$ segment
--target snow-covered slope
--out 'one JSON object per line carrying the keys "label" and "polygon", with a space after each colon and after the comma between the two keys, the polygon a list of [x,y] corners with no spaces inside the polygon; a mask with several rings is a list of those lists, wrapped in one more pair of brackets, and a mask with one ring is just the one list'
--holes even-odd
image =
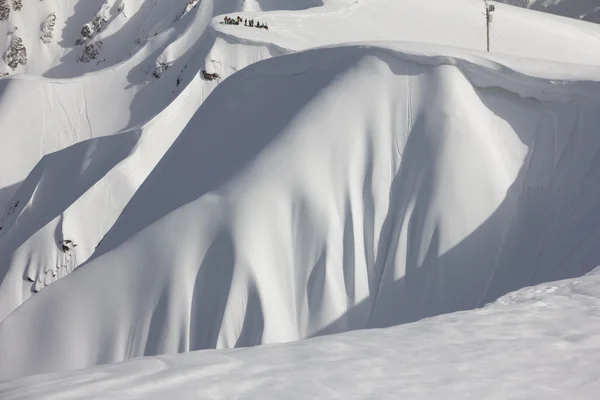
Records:
{"label": "snow-covered slope", "polygon": [[505,297],[482,309],[447,315],[393,328],[359,331],[282,345],[274,345],[228,351],[203,351],[174,356],[147,358],[75,372],[36,376],[0,385],[0,396],[3,400],[98,399],[114,400],[192,398],[229,399],[334,399],[395,399],[399,398],[422,399],[572,399],[595,400],[600,389],[600,377],[596,367],[600,361],[600,343],[597,332],[600,328],[600,276],[595,272],[588,276],[524,289]]}
{"label": "snow-covered slope", "polygon": [[[600,263],[600,229],[589,219],[598,213],[600,190],[596,158],[600,145],[596,130],[599,122],[598,83],[560,80],[577,71],[579,77],[591,79],[598,69],[586,67],[561,66],[506,58],[506,65],[518,64],[523,73],[462,51],[433,49],[438,56],[419,55],[418,47],[388,45],[384,47],[356,46],[316,50],[260,62],[230,77],[209,97],[134,196],[87,265],[43,290],[12,313],[0,326],[0,377],[7,378],[40,372],[78,368],[146,355],[287,341],[328,333],[403,323],[438,314],[476,307],[527,284],[581,275]],[[533,72],[553,79],[524,75]]]}
{"label": "snow-covered slope", "polygon": [[[87,140],[55,153],[45,156],[19,188],[0,223],[0,272],[5,274],[0,289],[0,321],[34,293],[69,273],[90,256],[132,196],[193,114],[202,99],[201,80],[197,76],[184,92],[158,116],[143,127],[115,135]],[[65,252],[59,243],[64,240],[71,240],[76,246]]]}
{"label": "snow-covered slope", "polygon": [[[7,20],[0,21],[0,33],[12,32],[5,46],[1,44],[0,49],[5,55],[11,52],[12,37],[18,34],[27,55],[27,63],[12,69],[6,64],[3,68],[11,75],[0,81],[0,138],[3,144],[0,148],[0,207],[5,207],[19,185],[43,156],[84,140],[108,135],[143,124],[161,112],[192,79],[194,74],[182,71],[199,45],[211,17],[212,5],[211,1],[188,10],[184,17],[176,20],[173,14],[189,7],[188,0],[179,0],[177,6],[163,2],[125,0],[117,3],[113,1],[49,1],[26,2],[20,10],[10,12]],[[84,43],[76,44],[84,24],[92,20],[96,14],[103,15],[103,28]],[[52,41],[45,43],[39,39],[40,20],[53,11],[57,16]],[[91,47],[93,43],[103,43],[94,59],[87,62],[78,61],[86,45]],[[164,72],[164,64],[174,68],[160,82],[154,77]]]}
{"label": "snow-covered slope", "polygon": [[[594,220],[600,195],[597,172],[600,53],[588,51],[600,43],[600,27],[514,7],[497,7],[491,55],[474,51],[484,46],[480,0],[451,0],[427,3],[415,0],[394,0],[301,2],[204,0],[191,5],[183,17],[171,22],[165,1],[136,1],[139,26],[156,30],[132,55],[117,46],[127,35],[107,21],[103,51],[110,58],[104,63],[70,67],[73,50],[66,50],[54,67],[6,78],[1,82],[22,105],[39,104],[25,135],[3,150],[7,168],[0,168],[2,188],[17,194],[10,200],[0,233],[0,322],[0,369],[0,379],[113,362],[136,356],[285,341],[359,328],[389,326],[447,312],[477,307],[523,285],[581,275],[600,263]],[[269,30],[221,24],[222,13],[268,23]],[[0,125],[21,129],[24,115],[0,106]],[[91,139],[45,157],[19,188],[18,183],[38,157],[87,138]],[[248,66],[260,60],[321,46],[325,48]],[[204,81],[198,71],[205,69],[228,80]],[[77,246],[63,251],[60,240],[72,240]],[[51,97],[34,104],[33,93]],[[346,42],[363,42],[343,48],[331,47]],[[89,258],[84,267],[60,280]]]}
{"label": "snow-covered slope", "polygon": [[[160,35],[154,36],[133,56],[116,68],[107,68],[94,74],[68,79],[50,79],[29,74],[15,75],[0,81],[3,91],[0,100],[0,134],[5,144],[0,147],[0,205],[7,207],[0,220],[0,320],[35,292],[68,272],[87,259],[135,191],[187,122],[214,84],[204,82],[193,69],[186,69],[187,63],[197,63],[196,57],[212,15],[212,2],[189,4],[190,12],[170,26]],[[74,254],[64,254],[58,241],[63,239],[75,241],[78,246]],[[75,147],[48,156],[39,163],[24,183],[19,184],[44,155],[66,148],[77,142]],[[162,62],[172,67],[159,77],[156,73]],[[72,72],[77,69],[67,59],[59,66]],[[108,137],[124,128],[121,137]]]}
{"label": "snow-covered slope", "polygon": [[567,17],[575,18],[596,23],[600,23],[600,3],[596,0],[496,0],[499,2],[535,10],[547,12]]}

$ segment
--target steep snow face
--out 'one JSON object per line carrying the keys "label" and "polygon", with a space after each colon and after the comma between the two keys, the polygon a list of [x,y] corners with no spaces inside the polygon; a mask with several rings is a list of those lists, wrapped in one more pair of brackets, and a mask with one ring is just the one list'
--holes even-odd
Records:
{"label": "steep snow face", "polygon": [[[12,147],[3,148],[7,169],[0,171],[0,178],[16,177],[49,149],[56,151],[72,142],[89,139],[69,149],[48,155],[34,169],[21,186],[15,185],[7,188],[5,215],[0,215],[0,307],[0,320],[35,293],[70,272],[89,257],[138,187],[217,83],[203,80],[197,70],[206,60],[229,60],[218,67],[223,77],[256,61],[279,54],[277,49],[269,46],[232,44],[211,34],[188,64],[176,61],[180,71],[170,69],[160,79],[137,92],[130,105],[132,113],[130,122],[119,121],[118,112],[113,119],[103,117],[104,113],[116,109],[119,104],[126,109],[127,94],[118,95],[110,105],[93,107],[99,100],[108,102],[110,98],[91,96],[86,108],[78,109],[79,101],[86,101],[90,88],[76,82],[44,85],[41,91],[51,99],[39,103],[44,118],[27,120],[31,124],[22,137],[10,135]],[[157,111],[157,115],[141,127],[134,127],[113,136],[102,134],[118,123],[131,124]],[[5,115],[16,131],[24,126],[18,124],[19,108],[28,104],[7,103]],[[72,254],[65,254],[59,241],[64,239],[75,241],[78,245]],[[9,149],[23,147],[22,157],[11,164],[14,152]],[[43,134],[39,150],[29,145],[39,136],[38,125]],[[26,80],[14,80],[18,87],[39,83]],[[82,115],[70,116],[67,110],[78,110]],[[176,97],[166,108],[159,110],[172,97]],[[15,99],[22,92],[15,90]]]}
{"label": "steep snow face", "polygon": [[[140,2],[147,14],[143,19],[138,15],[129,22],[140,28],[163,29],[139,45],[138,51],[116,66],[118,54],[101,64],[79,63],[68,58],[70,53],[55,59],[58,66],[44,72],[42,51],[33,55],[42,57],[37,72],[47,76],[35,76],[36,70],[23,68],[28,73],[11,76],[0,81],[0,184],[0,207],[5,210],[0,216],[0,320],[41,288],[70,272],[89,256],[120,213],[131,196],[185,125],[214,85],[205,83],[192,66],[198,64],[197,53],[203,54],[212,11],[212,2],[186,2],[181,4],[186,14],[169,24],[170,13],[152,16],[161,9]],[[96,6],[91,3],[64,2],[63,7],[74,6],[74,20]],[[71,254],[63,251],[60,240],[71,240],[78,245]],[[111,39],[121,35],[109,30],[110,24],[102,28],[98,35],[110,34]],[[28,2],[19,12],[30,12],[37,8]],[[114,44],[103,48],[118,51],[128,48]],[[90,72],[99,69],[95,74],[76,76],[84,71]],[[53,2],[42,2],[40,7],[52,6]],[[74,144],[79,145],[67,151],[60,151]],[[0,21],[0,28],[12,21]],[[121,137],[108,137],[122,131]],[[105,38],[105,44],[113,43]]]}
{"label": "steep snow face", "polygon": [[527,288],[511,294],[482,309],[442,316],[392,328],[353,332],[281,345],[275,345],[228,351],[203,351],[174,356],[137,359],[125,363],[66,373],[37,376],[0,384],[0,397],[7,400],[49,400],[58,398],[112,400],[183,398],[240,399],[258,399],[271,398],[302,399],[346,398],[350,399],[397,398],[426,399],[474,399],[491,398],[500,393],[503,398],[585,399],[595,400],[600,389],[600,377],[596,366],[600,361],[600,344],[597,333],[600,328],[600,275],[596,271],[584,277]]}
{"label": "steep snow face", "polygon": [[[34,293],[69,273],[90,256],[139,186],[196,110],[196,105],[202,101],[202,80],[197,76],[181,95],[157,117],[141,128],[106,137],[90,139],[63,150],[44,157],[18,189],[0,222],[0,273],[4,278],[0,286],[0,321]],[[72,241],[67,250],[60,244],[63,240]]]}
{"label": "steep snow face", "polygon": [[[328,333],[406,323],[437,314],[481,306],[507,292],[529,284],[580,275],[600,264],[600,230],[589,216],[599,215],[600,189],[596,156],[600,149],[598,83],[592,80],[598,69],[506,59],[504,65],[459,52],[426,48],[388,45],[382,48],[366,46],[322,49],[261,62],[231,76],[213,92],[131,200],[88,264],[34,296],[0,323],[0,380],[36,373],[86,367],[137,356],[288,341]],[[565,80],[576,72],[580,82]]]}
{"label": "steep snow face", "polygon": [[562,16],[574,18],[597,23],[600,23],[600,4],[595,0],[496,0],[499,2],[540,11],[547,12]]}

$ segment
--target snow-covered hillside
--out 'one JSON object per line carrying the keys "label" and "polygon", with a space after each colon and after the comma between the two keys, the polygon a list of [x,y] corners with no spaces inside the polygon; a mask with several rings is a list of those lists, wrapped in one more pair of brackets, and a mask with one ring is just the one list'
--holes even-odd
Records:
{"label": "snow-covered hillside", "polygon": [[600,277],[596,271],[588,276],[524,289],[505,297],[482,309],[446,315],[392,328],[353,332],[281,345],[271,345],[231,351],[204,351],[180,355],[138,359],[119,364],[72,372],[31,377],[0,385],[0,397],[4,400],[89,399],[108,400],[209,398],[214,399],[379,399],[557,399],[595,400],[600,389],[600,375],[596,367],[600,361]]}
{"label": "snow-covered hillside", "polygon": [[[205,7],[198,3],[182,18],[175,18],[188,6],[188,0],[165,2],[142,1],[138,0],[106,1],[47,0],[42,2],[26,2],[20,10],[10,12],[7,20],[0,21],[0,33],[7,34],[5,56],[11,52],[12,37],[18,35],[27,54],[27,63],[13,69],[6,63],[3,68],[9,76],[1,81],[0,131],[3,145],[0,149],[0,186],[4,193],[0,193],[0,205],[4,206],[19,182],[23,180],[43,155],[60,150],[83,140],[112,134],[147,122],[166,107],[175,97],[176,79],[200,43],[211,16],[212,7],[209,1]],[[50,11],[56,14],[55,33],[50,42],[45,44],[39,37],[42,21]],[[94,60],[87,62],[79,61],[86,47],[98,47]],[[83,42],[79,40],[88,22],[97,20],[95,30]],[[164,72],[165,66],[174,68],[163,81],[158,84],[156,77]],[[187,84],[194,73],[179,77],[180,84]],[[10,155],[19,153],[19,158]]]}
{"label": "snow-covered hillside", "polygon": [[[96,2],[107,15],[124,5],[125,15],[107,19],[102,46],[107,62],[79,64],[73,55],[78,47],[57,46],[58,57],[44,59],[1,81],[5,87],[0,112],[0,132],[10,143],[3,148],[0,184],[12,196],[0,227],[0,379],[93,366],[141,356],[289,341],[350,330],[402,324],[435,315],[479,307],[525,285],[580,276],[600,264],[599,182],[600,53],[588,51],[600,44],[600,26],[506,6],[497,6],[492,34],[492,53],[486,54],[481,1],[345,0],[282,2],[275,0],[182,2],[184,17],[174,18],[164,1]],[[132,52],[118,45],[142,28],[156,33]],[[269,30],[222,24],[224,15],[267,23]],[[217,80],[204,79],[201,70],[221,75]],[[18,109],[29,105],[34,108],[31,119]],[[130,26],[120,18],[136,18],[137,28]],[[72,1],[73,11],[89,4]]]}
{"label": "snow-covered hillside", "polygon": [[567,17],[580,19],[586,21],[600,23],[600,3],[596,0],[496,0],[499,2],[554,14]]}

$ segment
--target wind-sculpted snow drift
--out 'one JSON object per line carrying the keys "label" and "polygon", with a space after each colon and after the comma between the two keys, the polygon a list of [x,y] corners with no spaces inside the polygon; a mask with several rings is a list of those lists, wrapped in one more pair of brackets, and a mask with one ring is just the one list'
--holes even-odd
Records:
{"label": "wind-sculpted snow drift", "polygon": [[0,397],[7,400],[48,400],[60,398],[76,399],[119,400],[178,398],[245,399],[282,398],[298,400],[332,398],[370,399],[377,398],[446,399],[486,399],[499,393],[508,398],[581,399],[595,400],[600,387],[596,366],[600,360],[600,344],[597,333],[600,328],[600,271],[596,270],[584,277],[525,288],[504,297],[485,308],[440,316],[415,323],[390,328],[358,331],[290,343],[226,351],[203,351],[177,355],[141,358],[122,363],[82,370],[31,377],[0,384]]}
{"label": "wind-sculpted snow drift", "polygon": [[0,380],[41,372],[66,370],[123,360],[137,356],[288,341],[335,332],[400,324],[443,313],[478,307],[508,292],[530,284],[581,275],[600,263],[600,230],[593,216],[600,215],[599,155],[600,86],[592,80],[595,68],[580,71],[579,77],[590,76],[590,82],[569,82],[556,64],[550,73],[544,63],[519,61],[523,71],[535,71],[552,79],[530,76],[497,63],[459,52],[436,49],[437,57],[425,56],[408,46],[381,45],[321,49],[260,62],[231,76],[212,93],[139,189],[97,249],[90,262],[31,298],[0,324]]}

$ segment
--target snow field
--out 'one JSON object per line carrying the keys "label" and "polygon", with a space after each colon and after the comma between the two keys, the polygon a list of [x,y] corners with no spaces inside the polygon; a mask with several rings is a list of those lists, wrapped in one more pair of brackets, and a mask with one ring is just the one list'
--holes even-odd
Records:
{"label": "snow field", "polygon": [[[260,62],[222,81],[136,192],[85,267],[44,289],[12,313],[0,326],[0,350],[11,363],[0,363],[0,376],[5,379],[41,372],[81,368],[139,356],[290,341],[327,333],[400,324],[435,315],[482,306],[508,292],[530,284],[581,275],[598,264],[597,228],[579,229],[581,219],[597,213],[598,182],[595,172],[597,103],[588,96],[593,86],[528,76],[465,52],[451,50],[434,57],[395,44],[321,49]],[[521,62],[521,69],[532,71],[544,64]],[[556,65],[556,79],[572,70],[567,66],[562,74]],[[233,114],[244,124],[229,122]],[[573,210],[566,219],[563,209]]]}
{"label": "snow field", "polygon": [[[98,11],[109,21],[93,40],[102,40],[98,63],[77,64],[75,50],[50,46],[55,55],[38,60],[2,81],[0,124],[10,146],[1,147],[0,197],[8,206],[0,234],[0,377],[4,381],[38,373],[64,371],[126,360],[133,357],[283,342],[350,330],[390,326],[483,305],[523,286],[584,275],[598,264],[598,175],[599,55],[588,50],[598,46],[600,27],[499,5],[494,24],[492,54],[483,53],[481,1],[456,0],[426,4],[413,0],[337,1],[285,3],[204,0],[191,8],[181,2],[182,17],[162,2],[99,2],[71,3],[76,20],[90,22]],[[270,31],[219,24],[225,14],[268,22]],[[122,42],[140,28],[149,36],[133,46]],[[67,255],[56,244],[65,238],[77,242],[77,248]],[[221,80],[205,82],[197,72],[203,69],[220,74]],[[517,383],[510,390],[526,390]]]}

